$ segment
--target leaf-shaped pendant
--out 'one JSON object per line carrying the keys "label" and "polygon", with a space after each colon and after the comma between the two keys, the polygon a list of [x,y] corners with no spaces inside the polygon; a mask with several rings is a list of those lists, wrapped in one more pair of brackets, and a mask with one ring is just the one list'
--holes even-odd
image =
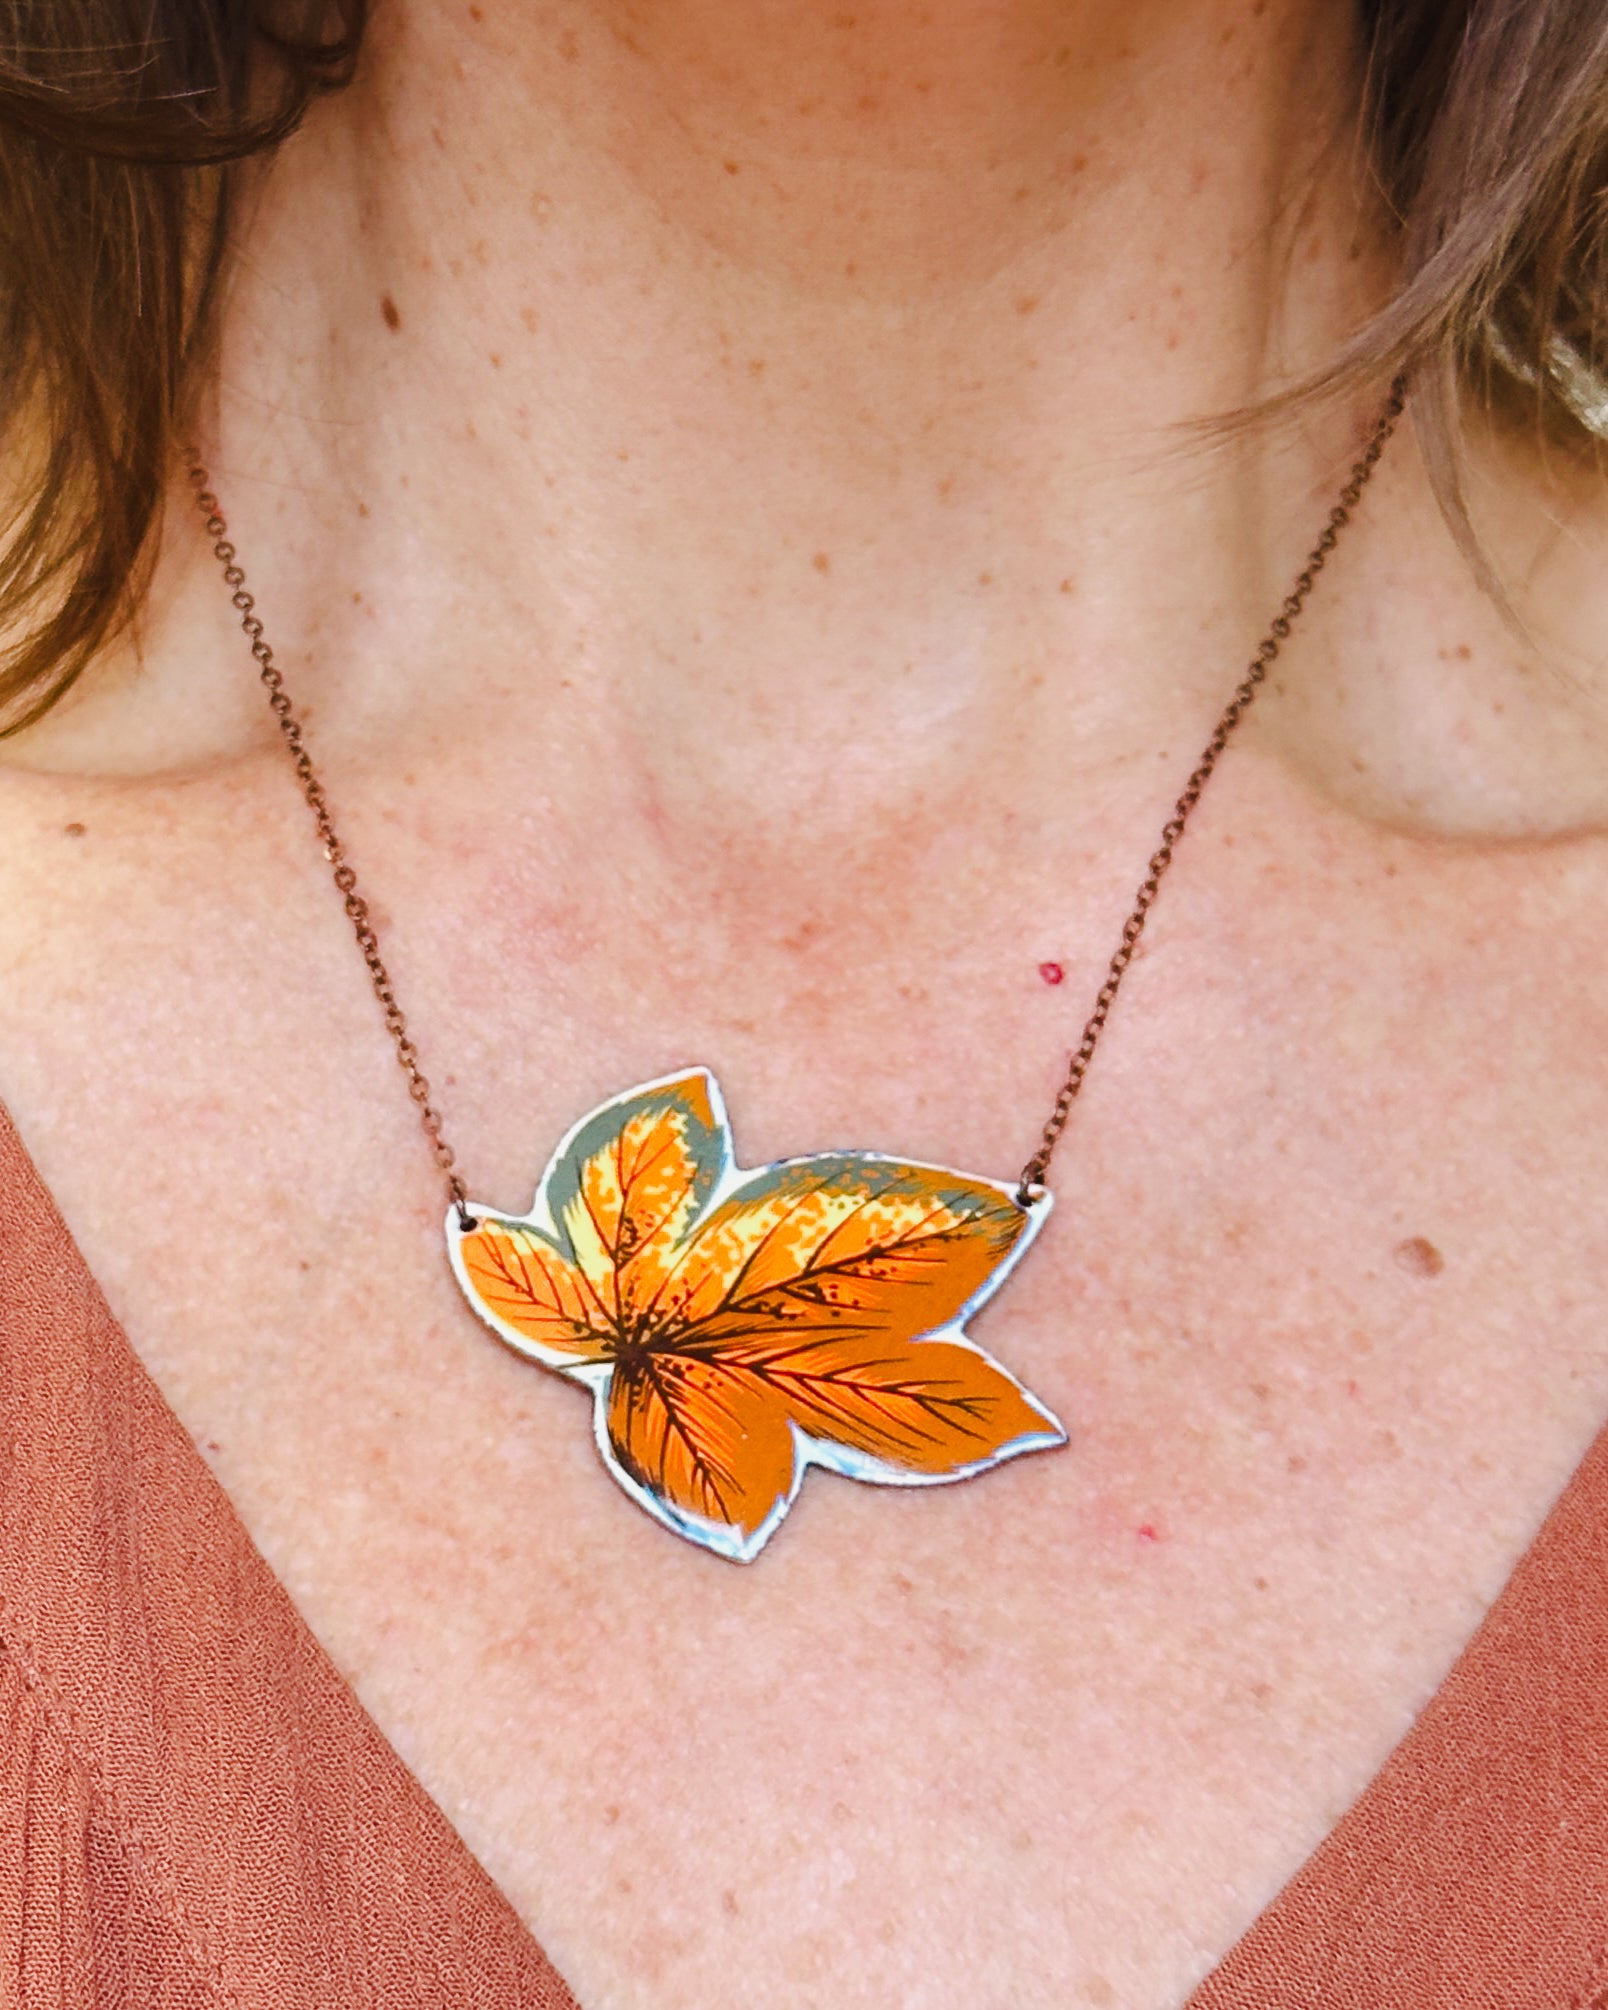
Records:
{"label": "leaf-shaped pendant", "polygon": [[733,1561],[752,1560],[785,1517],[810,1464],[873,1483],[913,1485],[963,1480],[1018,1454],[1065,1444],[1067,1435],[1052,1413],[964,1334],[964,1320],[992,1295],[1048,1213],[1048,1197],[1022,1207],[1009,1187],[870,1153],[828,1153],[739,1170],[718,1086],[708,1071],[695,1070],[643,1086],[607,1103],[572,1128],[551,1159],[529,1215],[512,1218],[472,1206],[473,1227],[448,1213],[451,1265],[474,1310],[515,1350],[593,1390],[595,1438],[605,1464],[632,1499],[674,1532]]}

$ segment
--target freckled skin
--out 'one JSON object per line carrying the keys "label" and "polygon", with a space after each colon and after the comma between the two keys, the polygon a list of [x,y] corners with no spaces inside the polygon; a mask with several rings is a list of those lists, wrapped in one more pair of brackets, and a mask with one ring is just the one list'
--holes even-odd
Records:
{"label": "freckled skin", "polygon": [[[135,650],[98,665],[48,731],[0,749],[0,1087],[154,1377],[362,1701],[580,1991],[622,2010],[759,2010],[1177,2005],[1359,1792],[1460,1649],[1606,1411],[1601,1231],[1577,1196],[1608,1189],[1603,933],[1578,924],[1608,901],[1600,682],[1554,677],[1473,590],[1404,438],[1182,848],[1056,1164],[1056,1216],[982,1331],[1066,1417],[1072,1448],[965,1487],[900,1499],[820,1473],[755,1571],[695,1554],[616,1499],[566,1388],[476,1328],[439,1256],[440,1191],[244,654],[228,655],[216,580],[176,530]],[[1188,426],[1261,390],[1247,331],[1296,373],[1367,317],[1392,262],[1367,178],[1350,176],[1348,10],[1303,0],[858,5],[842,29],[812,0],[566,0],[561,10],[386,0],[357,90],[321,99],[265,184],[229,294],[209,452],[375,913],[465,1174],[513,1207],[576,1112],[655,1070],[718,1063],[754,1158],[861,1143],[1010,1177],[1032,1145],[1090,1001],[1033,969],[1045,947],[1097,974],[1176,789],[1323,516],[1367,413],[1342,399],[1262,444],[1179,457]],[[1483,440],[1474,480],[1505,512],[1497,555],[1591,666],[1608,627],[1602,514]]]}

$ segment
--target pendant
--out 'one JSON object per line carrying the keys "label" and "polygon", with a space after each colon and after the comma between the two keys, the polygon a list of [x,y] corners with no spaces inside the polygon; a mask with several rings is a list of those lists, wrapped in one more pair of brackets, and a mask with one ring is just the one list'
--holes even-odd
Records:
{"label": "pendant", "polygon": [[810,1465],[875,1484],[926,1485],[967,1479],[1020,1454],[1064,1445],[1067,1434],[1052,1413],[964,1333],[965,1320],[992,1296],[1048,1215],[1048,1195],[1024,1207],[1007,1186],[871,1153],[827,1153],[740,1170],[716,1079],[701,1068],[647,1084],[606,1103],[572,1127],[551,1159],[529,1214],[512,1218],[471,1205],[472,1227],[448,1212],[449,1261],[473,1309],[510,1348],[592,1390],[595,1440],[606,1468],[637,1504],[673,1532],[731,1561],[752,1561],[785,1518]]}

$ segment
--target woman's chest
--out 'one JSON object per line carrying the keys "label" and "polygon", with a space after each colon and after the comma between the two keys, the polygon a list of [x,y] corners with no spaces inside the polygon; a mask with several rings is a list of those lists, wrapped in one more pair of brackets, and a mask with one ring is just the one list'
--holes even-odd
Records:
{"label": "woman's chest", "polygon": [[[775,1544],[746,1571],[691,1551],[648,1521],[602,1474],[583,1393],[502,1352],[463,1307],[440,1255],[441,1202],[354,957],[295,900],[60,905],[44,948],[37,886],[17,888],[0,1037],[0,1085],[140,1352],[292,1595],[378,1721],[589,2003],[1175,2003],[1332,1825],[1441,1678],[1608,1409],[1597,1283],[1604,1253],[1601,1009],[1566,945],[1551,988],[1525,982],[1571,904],[1605,883],[1599,862],[1418,903],[1415,929],[1345,876],[1285,883],[1276,920],[1230,874],[1142,965],[1057,1169],[1058,1212],[976,1332],[1067,1421],[1072,1443],[953,1488],[893,1492],[814,1473]],[[903,1151],[1007,1178],[1031,1144],[1075,1011],[1079,900],[957,952],[942,928],[903,927],[849,969],[843,942],[797,915],[738,955],[695,930],[611,956],[587,938],[632,935],[632,916],[597,914],[558,952],[550,910],[474,927],[398,901],[410,1007],[466,1153],[474,1198],[517,1211],[557,1136],[598,1095],[687,1060],[720,1069],[745,1161],[833,1145]],[[1059,953],[1074,973],[1054,987],[1036,969]]]}

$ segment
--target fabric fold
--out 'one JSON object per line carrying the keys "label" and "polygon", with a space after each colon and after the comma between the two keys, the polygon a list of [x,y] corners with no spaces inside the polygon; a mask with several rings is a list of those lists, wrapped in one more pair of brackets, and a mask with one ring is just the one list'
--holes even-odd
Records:
{"label": "fabric fold", "polygon": [[22,2010],[176,2010],[223,2004],[231,2010],[574,2010],[573,1999],[516,1915],[373,1725],[258,1554],[212,1474],[128,1346],[8,1122],[0,1118],[0,1724],[0,2003]]}

